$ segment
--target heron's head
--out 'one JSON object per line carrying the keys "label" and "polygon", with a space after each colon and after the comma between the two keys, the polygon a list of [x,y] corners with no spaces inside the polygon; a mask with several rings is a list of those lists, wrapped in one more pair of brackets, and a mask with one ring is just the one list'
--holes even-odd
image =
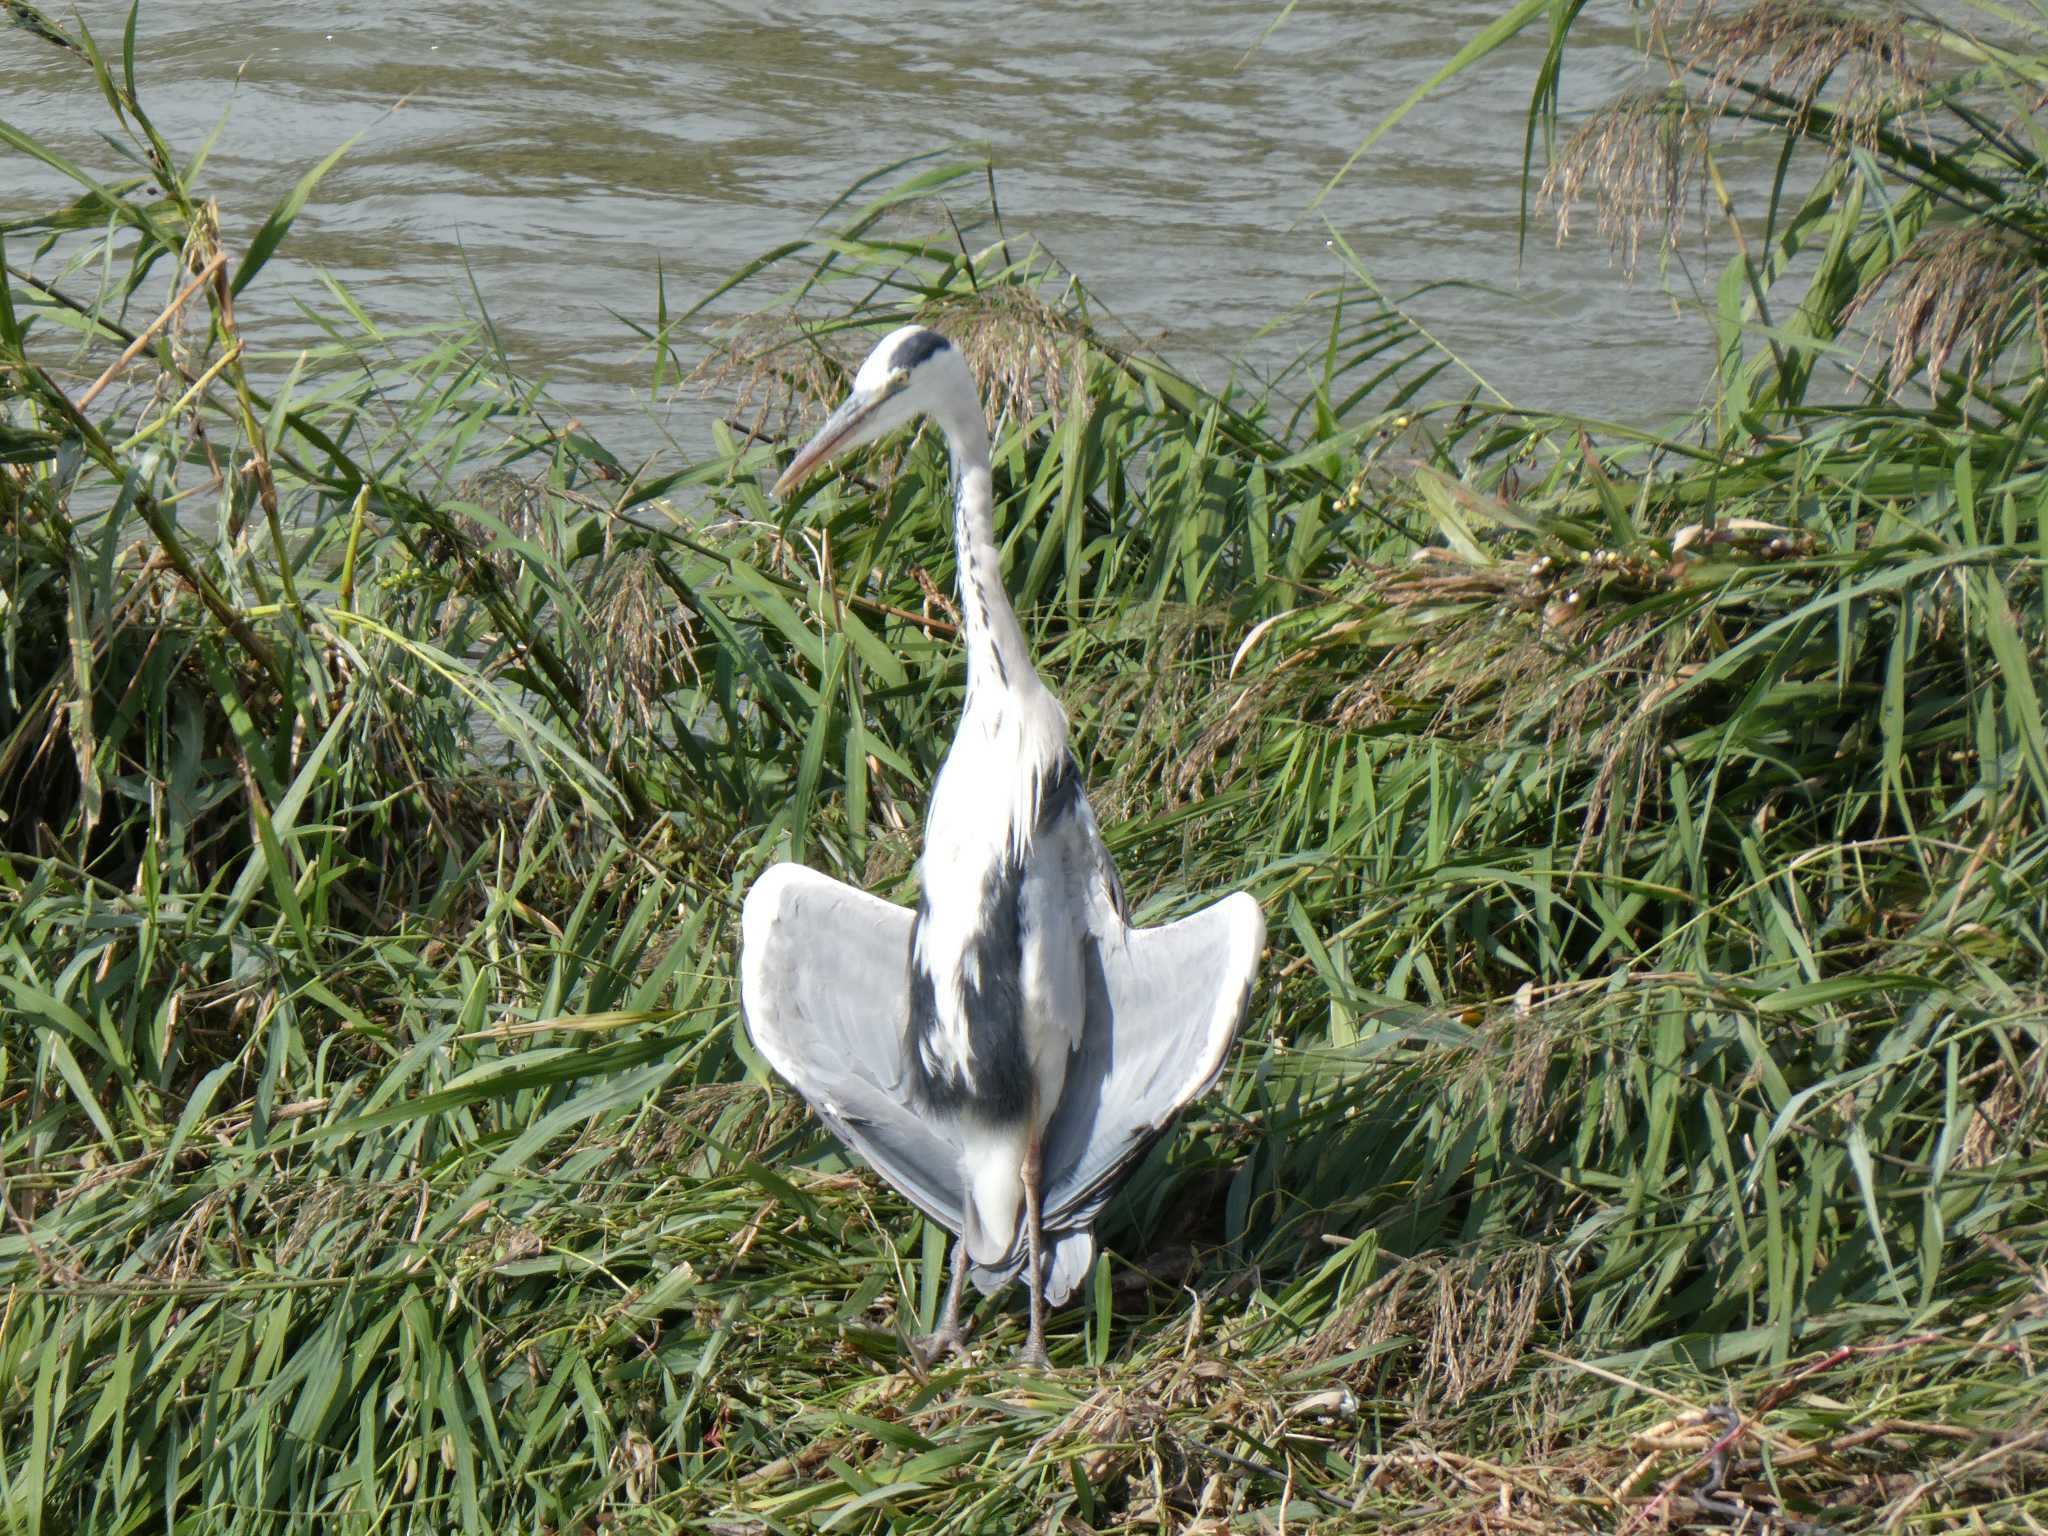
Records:
{"label": "heron's head", "polygon": [[773,492],[784,499],[817,469],[857,447],[873,442],[927,411],[942,418],[964,406],[980,413],[971,377],[963,359],[943,335],[922,326],[908,324],[883,337],[858,370],[850,394],[776,481]]}

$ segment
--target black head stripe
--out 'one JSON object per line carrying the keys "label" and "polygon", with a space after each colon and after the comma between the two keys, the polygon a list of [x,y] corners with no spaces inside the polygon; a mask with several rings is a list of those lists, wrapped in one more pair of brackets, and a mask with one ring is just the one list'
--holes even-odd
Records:
{"label": "black head stripe", "polygon": [[932,330],[920,329],[900,342],[891,357],[891,368],[908,372],[939,351],[949,349],[950,344],[945,337]]}

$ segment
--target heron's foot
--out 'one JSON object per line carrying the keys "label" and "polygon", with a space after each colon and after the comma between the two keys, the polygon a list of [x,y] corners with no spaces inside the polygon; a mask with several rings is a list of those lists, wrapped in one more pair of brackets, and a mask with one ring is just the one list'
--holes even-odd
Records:
{"label": "heron's foot", "polygon": [[1014,1364],[1017,1369],[1048,1375],[1052,1373],[1053,1367],[1043,1343],[1042,1339],[1028,1339],[1015,1355]]}
{"label": "heron's foot", "polygon": [[920,1366],[929,1369],[943,1355],[949,1353],[963,1360],[969,1359],[967,1330],[956,1323],[942,1326],[930,1333],[912,1338],[910,1347]]}

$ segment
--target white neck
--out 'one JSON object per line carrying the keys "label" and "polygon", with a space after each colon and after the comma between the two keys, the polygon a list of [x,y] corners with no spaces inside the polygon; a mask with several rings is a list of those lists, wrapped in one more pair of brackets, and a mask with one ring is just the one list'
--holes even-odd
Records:
{"label": "white neck", "polygon": [[967,707],[986,689],[1015,693],[1039,685],[1020,626],[1004,585],[993,525],[992,486],[987,428],[977,411],[946,412],[940,423],[947,437],[955,472],[955,532],[961,606],[968,664]]}

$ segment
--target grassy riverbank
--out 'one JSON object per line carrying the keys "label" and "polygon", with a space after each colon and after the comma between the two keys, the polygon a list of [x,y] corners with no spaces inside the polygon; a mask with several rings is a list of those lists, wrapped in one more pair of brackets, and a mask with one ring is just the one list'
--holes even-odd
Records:
{"label": "grassy riverbank", "polygon": [[[1550,205],[1586,200],[1645,259],[1719,181],[1716,133],[1786,144],[1777,204],[1723,235],[1711,408],[1667,436],[1493,403],[1367,282],[1325,298],[1329,340],[1274,393],[1212,394],[1096,333],[1079,288],[980,212],[980,167],[899,166],[720,300],[765,316],[712,342],[680,312],[648,325],[650,384],[699,388],[731,413],[701,463],[622,464],[518,374],[486,330],[397,337],[332,287],[321,349],[268,353],[263,270],[316,177],[245,241],[224,245],[189,147],[158,141],[122,49],[8,0],[9,45],[100,80],[128,159],[73,166],[13,124],[0,154],[72,176],[77,202],[0,220],[0,1015],[0,1522],[20,1530],[1629,1530],[1733,1525],[1746,1505],[1831,1531],[2031,1528],[2048,1519],[2045,831],[2043,167],[2026,113],[2048,52],[1850,29],[1780,5],[1654,36],[1690,74],[1562,139]],[[737,1028],[736,900],[768,860],[793,856],[905,899],[925,794],[960,704],[943,445],[923,439],[779,509],[759,486],[877,329],[913,314],[960,340],[1002,414],[995,483],[1011,587],[1074,729],[1114,853],[1148,922],[1244,885],[1265,902],[1273,938],[1248,1035],[1219,1089],[1132,1181],[1100,1232],[1114,1257],[1052,1328],[1053,1378],[1009,1374],[1020,1317],[985,1306],[980,1364],[918,1376],[901,1343],[937,1306],[940,1246],[891,1192],[843,1164]]]}

